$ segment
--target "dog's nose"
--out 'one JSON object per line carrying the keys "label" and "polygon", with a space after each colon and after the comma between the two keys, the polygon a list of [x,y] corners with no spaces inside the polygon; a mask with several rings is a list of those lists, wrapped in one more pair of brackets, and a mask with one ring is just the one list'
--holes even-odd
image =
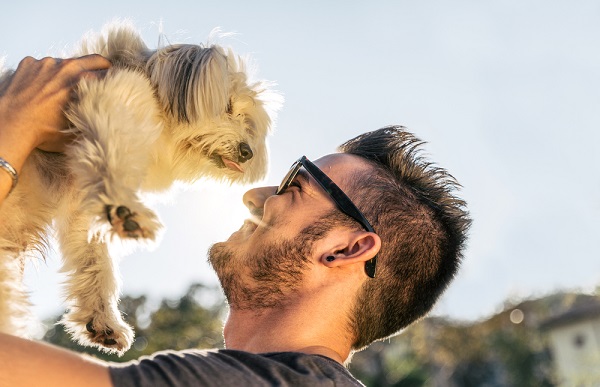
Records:
{"label": "dog's nose", "polygon": [[249,160],[253,157],[253,153],[251,147],[246,143],[242,142],[239,146],[239,155],[238,162],[243,163]]}

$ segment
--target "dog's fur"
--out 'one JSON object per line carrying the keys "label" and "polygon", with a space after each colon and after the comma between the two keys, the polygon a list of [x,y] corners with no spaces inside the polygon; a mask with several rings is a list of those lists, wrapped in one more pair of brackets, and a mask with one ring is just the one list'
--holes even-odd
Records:
{"label": "dog's fur", "polygon": [[[154,239],[160,224],[154,212],[145,206],[138,195],[140,191],[160,191],[169,188],[175,181],[192,182],[204,177],[243,183],[256,181],[266,173],[267,159],[266,139],[280,98],[262,82],[249,82],[243,59],[218,46],[170,45],[154,50],[148,49],[135,29],[129,24],[121,22],[107,26],[102,33],[85,36],[75,56],[97,53],[107,57],[114,65],[103,79],[83,79],[78,86],[76,99],[65,111],[77,140],[62,155],[35,150],[21,170],[19,183],[0,208],[0,331],[24,335],[23,319],[26,315],[28,303],[22,283],[24,260],[31,252],[47,250],[48,232],[54,227],[63,259],[63,269],[69,276],[66,286],[67,314],[61,319],[68,331],[82,344],[121,354],[129,348],[134,336],[132,329],[124,322],[118,308],[119,278],[115,260],[109,255],[107,243],[115,236],[125,239]],[[11,80],[12,70],[0,77],[0,91]]]}

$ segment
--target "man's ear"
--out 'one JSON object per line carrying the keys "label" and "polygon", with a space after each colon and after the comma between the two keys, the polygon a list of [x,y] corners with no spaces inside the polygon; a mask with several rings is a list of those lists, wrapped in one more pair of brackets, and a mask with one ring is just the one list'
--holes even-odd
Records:
{"label": "man's ear", "polygon": [[345,244],[337,246],[337,248],[329,251],[322,255],[321,262],[326,266],[331,268],[349,264],[353,264],[359,262],[365,262],[371,259],[377,255],[381,247],[381,242],[380,238],[376,233],[364,231],[358,231],[350,233]]}

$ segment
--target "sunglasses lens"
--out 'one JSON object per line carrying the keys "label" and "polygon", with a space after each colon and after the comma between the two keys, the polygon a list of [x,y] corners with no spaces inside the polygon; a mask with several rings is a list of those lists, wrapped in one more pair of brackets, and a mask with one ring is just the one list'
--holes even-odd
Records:
{"label": "sunglasses lens", "polygon": [[293,164],[291,168],[288,172],[283,179],[276,192],[277,196],[278,195],[283,192],[287,188],[288,188],[291,183],[295,177],[301,166],[301,163],[297,161]]}

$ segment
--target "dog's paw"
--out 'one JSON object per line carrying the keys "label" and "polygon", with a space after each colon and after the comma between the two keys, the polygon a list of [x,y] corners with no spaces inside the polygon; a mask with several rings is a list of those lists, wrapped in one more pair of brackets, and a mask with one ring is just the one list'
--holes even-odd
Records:
{"label": "dog's paw", "polygon": [[114,352],[121,354],[130,348],[134,335],[132,330],[128,325],[116,323],[113,327],[109,324],[98,324],[94,322],[97,320],[91,319],[86,325],[87,338],[85,341],[90,343],[109,353]]}
{"label": "dog's paw", "polygon": [[132,210],[126,206],[105,205],[105,209],[107,218],[113,229],[121,238],[136,238],[154,239],[158,224],[155,213],[147,209],[142,209],[138,211]]}
{"label": "dog's paw", "polygon": [[65,315],[61,322],[67,330],[80,345],[87,346],[96,347],[107,353],[115,353],[120,356],[131,347],[134,339],[134,333],[131,327],[124,322],[119,316],[109,316],[98,313],[93,318],[88,318],[86,323],[79,320],[75,321],[73,317],[84,317],[77,312],[76,315],[70,314]]}

